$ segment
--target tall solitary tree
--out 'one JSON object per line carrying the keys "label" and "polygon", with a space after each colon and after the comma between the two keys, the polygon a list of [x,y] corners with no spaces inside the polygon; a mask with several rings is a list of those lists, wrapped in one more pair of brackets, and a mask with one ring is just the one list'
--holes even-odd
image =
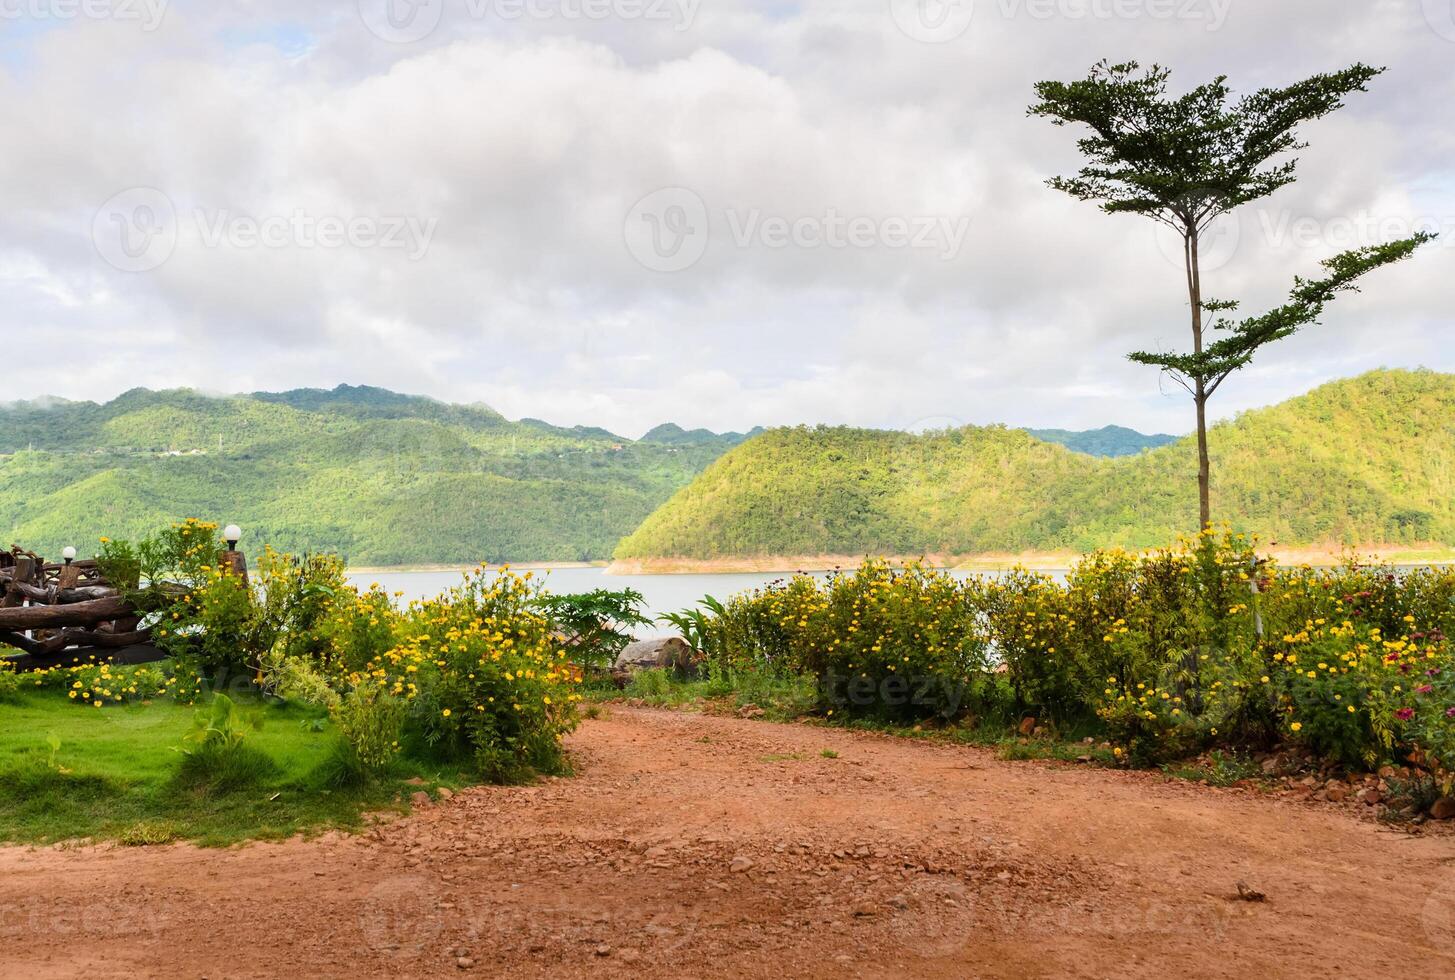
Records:
{"label": "tall solitary tree", "polygon": [[1374,269],[1405,258],[1434,236],[1422,233],[1397,241],[1350,250],[1322,262],[1322,276],[1309,281],[1297,276],[1287,302],[1258,316],[1235,318],[1238,302],[1204,297],[1199,258],[1200,241],[1216,218],[1295,181],[1296,159],[1288,155],[1305,147],[1296,134],[1298,124],[1330,114],[1384,70],[1358,64],[1332,74],[1320,74],[1283,88],[1267,88],[1233,99],[1222,75],[1175,98],[1167,96],[1168,69],[1154,65],[1144,71],[1138,63],[1112,64],[1102,61],[1084,79],[1072,82],[1042,81],[1034,87],[1039,100],[1028,114],[1050,118],[1055,125],[1084,124],[1092,131],[1077,142],[1087,162],[1075,176],[1050,178],[1047,185],[1085,201],[1099,201],[1104,212],[1140,214],[1167,225],[1181,237],[1190,310],[1191,352],[1180,353],[1135,352],[1127,356],[1135,362],[1159,367],[1188,391],[1196,406],[1200,521],[1204,528],[1211,520],[1206,403],[1231,373],[1248,364],[1259,349],[1319,320],[1326,304],[1340,292],[1357,290],[1357,280]]}

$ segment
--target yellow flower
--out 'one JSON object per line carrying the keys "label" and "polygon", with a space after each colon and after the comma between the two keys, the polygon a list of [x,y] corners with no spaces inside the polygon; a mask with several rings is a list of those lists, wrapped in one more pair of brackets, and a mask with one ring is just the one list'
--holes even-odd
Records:
{"label": "yellow flower", "polygon": [[451,710],[447,708],[442,710],[442,716],[447,718],[451,716]]}
{"label": "yellow flower", "polygon": [[1300,722],[1293,722],[1290,727],[1292,731],[1297,732],[1301,730],[1302,726]]}

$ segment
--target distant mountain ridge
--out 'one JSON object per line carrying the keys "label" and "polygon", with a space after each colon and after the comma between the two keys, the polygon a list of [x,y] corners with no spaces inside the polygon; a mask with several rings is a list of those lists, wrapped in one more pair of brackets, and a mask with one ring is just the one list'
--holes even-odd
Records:
{"label": "distant mountain ridge", "polygon": [[[622,558],[963,553],[1157,544],[1195,523],[1191,444],[1111,426],[1085,432],[975,427],[923,434],[808,426],[720,434],[664,422],[635,441],[600,428],[508,419],[487,405],[457,405],[372,387],[346,386],[225,396],[135,388],[106,403],[43,398],[0,406],[0,538],[53,554],[69,543],[88,553],[99,536],[136,537],[191,514],[244,524],[251,548],[336,551],[355,563],[383,565]],[[1281,542],[1455,542],[1455,376],[1425,371],[1380,371],[1328,385],[1277,406],[1246,413],[1213,429],[1215,508],[1219,514]]]}
{"label": "distant mountain ridge", "polygon": [[51,555],[70,543],[86,552],[99,536],[137,537],[189,515],[243,523],[254,548],[265,542],[289,551],[328,550],[367,564],[472,563],[482,560],[592,560],[608,558],[617,541],[716,457],[747,437],[734,434],[686,433],[671,442],[628,439],[594,426],[565,428],[537,420],[510,421],[487,405],[456,405],[372,387],[344,386],[218,397],[189,390],[133,389],[104,404],[43,398],[0,408],[0,536]]}
{"label": "distant mountain ridge", "polygon": [[[837,427],[772,429],[726,453],[652,515],[617,548],[616,558],[637,563],[676,558],[705,561],[773,556],[950,555],[1032,551],[1084,551],[1107,545],[1154,546],[1196,527],[1195,454],[1191,438],[1112,459],[1086,455],[1003,426],[969,427],[921,435]],[[1244,413],[1211,432],[1214,516],[1285,545],[1455,543],[1455,375],[1423,371],[1379,371],[1328,384],[1279,405]]]}
{"label": "distant mountain ridge", "polygon": [[1178,437],[1165,434],[1144,434],[1132,429],[1116,425],[1108,425],[1098,429],[1079,431],[1059,429],[1026,429],[1029,433],[1037,439],[1062,445],[1073,451],[1095,456],[1112,457],[1134,455],[1146,449],[1157,448],[1177,441]]}

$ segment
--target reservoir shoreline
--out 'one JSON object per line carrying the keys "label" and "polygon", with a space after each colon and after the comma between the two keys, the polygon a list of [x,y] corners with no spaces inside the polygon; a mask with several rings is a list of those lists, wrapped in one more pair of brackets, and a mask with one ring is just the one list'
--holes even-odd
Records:
{"label": "reservoir shoreline", "polygon": [[[483,567],[492,571],[505,567],[521,570],[601,569],[604,575],[621,577],[663,575],[782,574],[856,569],[867,556],[839,555],[762,555],[707,559],[672,557],[586,561],[520,561],[481,564],[441,563],[348,566],[349,575],[416,573],[461,573]],[[1335,544],[1300,547],[1269,547],[1257,549],[1284,566],[1335,567],[1356,555],[1360,560],[1405,566],[1455,564],[1455,547],[1431,543],[1410,546],[1378,545],[1351,548]],[[871,555],[898,565],[916,561],[933,568],[958,571],[1004,571],[1018,566],[1035,571],[1065,571],[1081,559],[1082,553],[1070,551],[1027,551],[1019,552],[986,552],[969,554]]]}

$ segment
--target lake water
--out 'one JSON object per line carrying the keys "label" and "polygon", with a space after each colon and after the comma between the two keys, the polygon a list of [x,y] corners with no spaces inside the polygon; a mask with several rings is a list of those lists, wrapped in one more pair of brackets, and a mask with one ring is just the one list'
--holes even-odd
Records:
{"label": "lake water", "polygon": [[[634,589],[644,596],[647,616],[653,618],[665,612],[675,612],[695,605],[703,597],[709,595],[721,600],[786,577],[786,573],[742,573],[643,575],[607,575],[604,567],[569,567],[534,571],[534,575],[543,576],[549,589],[558,594],[581,593],[601,589],[617,590]],[[381,571],[349,574],[350,582],[363,589],[376,582],[391,592],[402,591],[404,600],[430,598],[461,582],[463,573],[456,571]],[[638,631],[641,636],[669,635],[673,632],[669,626],[643,627]],[[966,571],[951,571],[956,577],[966,577],[978,573]],[[1049,572],[1057,577],[1065,573]]]}

